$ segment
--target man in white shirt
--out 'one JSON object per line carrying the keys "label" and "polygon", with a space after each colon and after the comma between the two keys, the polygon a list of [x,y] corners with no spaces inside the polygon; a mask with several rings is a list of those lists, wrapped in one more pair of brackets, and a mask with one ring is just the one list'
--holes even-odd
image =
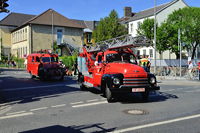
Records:
{"label": "man in white shirt", "polygon": [[190,79],[194,78],[193,77],[193,74],[192,74],[194,66],[193,65],[192,61],[189,61],[188,70]]}

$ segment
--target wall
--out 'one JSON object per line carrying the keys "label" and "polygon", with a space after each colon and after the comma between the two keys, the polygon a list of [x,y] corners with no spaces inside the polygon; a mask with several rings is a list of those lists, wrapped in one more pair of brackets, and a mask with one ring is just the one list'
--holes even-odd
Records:
{"label": "wall", "polygon": [[30,27],[28,26],[24,26],[26,27],[23,27],[13,32],[12,31],[11,38],[11,54],[17,57],[23,58],[24,57],[29,54],[31,53],[29,52],[30,46],[29,48],[30,35],[29,37]]}
{"label": "wall", "polygon": [[0,42],[1,43],[3,50],[2,48],[2,53],[7,56],[10,54],[11,44],[11,31],[16,27],[6,26],[0,26],[0,38],[2,38],[2,42]]}
{"label": "wall", "polygon": [[[33,35],[32,43],[33,51],[37,51],[43,49],[52,49],[52,28],[51,26],[39,25],[33,25],[32,28],[32,37]],[[60,29],[63,31],[63,37],[61,43],[66,43],[74,45],[81,46],[83,42],[82,41],[83,30],[81,29],[76,28],[62,27],[54,26],[53,37],[53,39],[56,43],[57,39],[57,30]]]}

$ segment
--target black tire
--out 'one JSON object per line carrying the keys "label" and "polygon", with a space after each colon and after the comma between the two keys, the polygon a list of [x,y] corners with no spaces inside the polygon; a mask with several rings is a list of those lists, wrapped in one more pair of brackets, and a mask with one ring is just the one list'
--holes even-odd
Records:
{"label": "black tire", "polygon": [[83,84],[84,80],[84,76],[83,75],[79,73],[78,80],[78,81],[80,84],[80,90],[82,91],[86,91],[87,89],[87,87]]}
{"label": "black tire", "polygon": [[61,75],[59,79],[59,81],[63,81],[64,79],[64,75]]}
{"label": "black tire", "polygon": [[30,73],[30,78],[33,79],[37,77],[34,75],[32,75],[31,71]]}
{"label": "black tire", "polygon": [[45,72],[44,74],[44,70],[41,66],[38,71],[39,76],[40,80],[45,81],[46,79]]}
{"label": "black tire", "polygon": [[82,82],[80,85],[80,90],[82,91],[86,91],[87,89],[87,88]]}
{"label": "black tire", "polygon": [[105,92],[105,96],[107,99],[107,100],[109,103],[113,101],[113,96],[112,92],[111,92],[109,87],[106,85]]}
{"label": "black tire", "polygon": [[148,102],[149,96],[149,91],[147,89],[146,91],[141,93],[142,97],[142,99],[144,102]]}

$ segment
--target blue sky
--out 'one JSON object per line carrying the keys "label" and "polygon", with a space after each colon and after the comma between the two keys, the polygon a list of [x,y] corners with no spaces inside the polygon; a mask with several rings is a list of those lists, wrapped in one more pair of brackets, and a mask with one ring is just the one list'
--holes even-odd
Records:
{"label": "blue sky", "polygon": [[[123,10],[125,6],[129,6],[133,8],[133,12],[136,12],[150,8],[154,7],[154,0],[9,0],[8,2],[9,6],[8,9],[12,12],[22,13],[29,14],[38,15],[43,12],[50,8],[54,9],[55,10],[65,16],[72,19],[85,20],[98,20],[108,15],[112,9],[115,9],[118,13],[120,18],[121,17],[123,16]],[[190,6],[200,7],[200,0],[185,0],[186,3]],[[170,0],[157,0],[157,5],[158,5],[172,1]],[[0,13],[0,19],[4,18],[7,14],[5,13]]]}

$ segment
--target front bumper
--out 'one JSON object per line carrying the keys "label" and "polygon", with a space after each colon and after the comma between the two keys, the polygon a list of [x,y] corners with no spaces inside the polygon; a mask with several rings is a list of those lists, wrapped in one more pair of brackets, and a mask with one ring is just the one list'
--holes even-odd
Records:
{"label": "front bumper", "polygon": [[112,87],[109,89],[113,92],[124,92],[131,93],[132,91],[132,89],[137,88],[145,88],[145,91],[153,91],[160,90],[160,86],[151,86],[153,85],[145,86],[141,86],[143,85],[137,86],[132,86],[134,85],[129,86],[125,85],[127,86],[124,85],[119,86],[121,87]]}
{"label": "front bumper", "polygon": [[49,69],[46,71],[46,75],[49,76],[61,76],[65,74],[64,70],[60,69]]}

